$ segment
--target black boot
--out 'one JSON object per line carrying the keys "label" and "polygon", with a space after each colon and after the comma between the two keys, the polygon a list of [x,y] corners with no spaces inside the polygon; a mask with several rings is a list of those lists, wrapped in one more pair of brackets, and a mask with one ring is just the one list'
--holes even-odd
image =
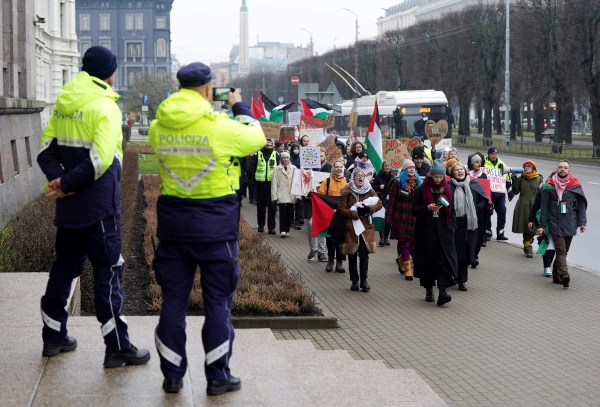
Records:
{"label": "black boot", "polygon": [[504,233],[501,233],[497,235],[496,240],[499,241],[507,241],[510,240],[506,237],[505,237]]}
{"label": "black boot", "polygon": [[458,290],[461,291],[467,291],[466,283],[462,282],[458,282]]}
{"label": "black boot", "polygon": [[433,287],[426,287],[426,294],[425,301],[428,302],[434,302],[435,300],[434,294],[433,291]]}
{"label": "black boot", "polygon": [[327,272],[331,272],[333,271],[334,263],[334,259],[333,257],[329,257],[327,263],[325,271]]}
{"label": "black boot", "polygon": [[379,247],[384,247],[385,245],[385,239],[384,234],[383,232],[379,232],[380,241],[379,242]]}
{"label": "black boot", "polygon": [[363,292],[368,292],[372,289],[366,280],[361,284],[360,288],[361,287]]}
{"label": "black boot", "polygon": [[438,298],[437,305],[441,306],[451,301],[452,297],[451,296],[447,291],[446,287],[440,286],[439,287],[439,293]]}
{"label": "black boot", "polygon": [[183,387],[183,383],[182,379],[176,380],[168,379],[164,379],[163,384],[163,390],[167,393],[179,393],[179,390]]}
{"label": "black boot", "polygon": [[353,291],[359,291],[359,285],[358,281],[354,281],[356,282],[352,282],[351,289]]}
{"label": "black boot", "polygon": [[385,236],[385,246],[391,246],[390,239],[389,241],[389,236]]}
{"label": "black boot", "polygon": [[75,337],[67,337],[60,342],[52,344],[44,344],[43,349],[42,356],[47,357],[55,356],[62,352],[69,352],[74,351],[77,347],[77,342]]}
{"label": "black boot", "polygon": [[336,263],[335,271],[338,273],[345,273],[345,270],[343,266],[343,261],[341,260],[337,260]]}
{"label": "black boot", "polygon": [[129,347],[120,351],[106,351],[105,355],[104,364],[104,368],[115,368],[122,367],[126,365],[142,365],[147,363],[150,359],[150,352],[146,349],[138,349],[131,343]]}
{"label": "black boot", "polygon": [[219,395],[223,394],[227,392],[236,391],[241,389],[241,381],[238,377],[230,376],[230,378],[226,380],[207,380],[207,395]]}

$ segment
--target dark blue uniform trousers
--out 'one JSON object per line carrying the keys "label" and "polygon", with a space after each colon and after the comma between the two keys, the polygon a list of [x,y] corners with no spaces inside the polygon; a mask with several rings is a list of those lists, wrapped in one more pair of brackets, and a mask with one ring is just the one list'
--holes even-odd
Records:
{"label": "dark blue uniform trousers", "polygon": [[[495,211],[497,215],[497,235],[505,234],[504,233],[505,226],[506,222],[506,194],[502,193],[492,192],[492,199]],[[491,235],[492,223],[491,219],[492,219],[493,214],[487,218],[486,224],[486,228],[488,235]]]}
{"label": "dark blue uniform trousers", "polygon": [[205,321],[202,331],[202,340],[206,354],[205,371],[207,380],[227,380],[230,376],[229,363],[232,353],[232,347],[235,335],[231,320],[231,311],[233,296],[239,280],[240,272],[238,261],[238,241],[210,243],[190,243],[170,241],[160,241],[156,251],[154,265],[157,283],[161,286],[163,299],[158,326],[155,333],[155,340],[161,363],[161,369],[165,378],[176,380],[183,377],[187,368],[185,322],[189,298],[197,268],[200,267],[201,281],[205,314]]}
{"label": "dark blue uniform trousers", "polygon": [[127,331],[127,323],[120,314],[123,298],[121,287],[123,259],[121,255],[121,234],[119,217],[109,217],[89,227],[82,229],[70,229],[58,228],[55,247],[56,257],[51,269],[45,295],[41,298],[41,311],[44,324],[42,335],[44,343],[58,343],[67,336],[67,323],[68,315],[65,309],[70,292],[73,279],[82,274],[86,255],[92,264],[94,275],[95,310],[98,321],[102,324],[101,330],[107,350],[115,351],[127,348],[130,344]]}

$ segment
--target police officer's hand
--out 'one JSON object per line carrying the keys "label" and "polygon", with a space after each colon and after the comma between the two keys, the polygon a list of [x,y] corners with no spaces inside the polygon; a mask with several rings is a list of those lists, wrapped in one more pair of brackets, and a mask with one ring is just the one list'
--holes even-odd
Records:
{"label": "police officer's hand", "polygon": [[228,101],[230,105],[230,106],[234,106],[237,103],[242,102],[242,97],[239,89],[235,89],[235,91],[234,92],[230,92],[228,97]]}
{"label": "police officer's hand", "polygon": [[61,178],[57,178],[49,183],[48,187],[48,191],[45,195],[45,197],[51,200],[61,199],[65,198],[69,196],[75,195],[75,192],[65,193],[62,191],[61,182]]}

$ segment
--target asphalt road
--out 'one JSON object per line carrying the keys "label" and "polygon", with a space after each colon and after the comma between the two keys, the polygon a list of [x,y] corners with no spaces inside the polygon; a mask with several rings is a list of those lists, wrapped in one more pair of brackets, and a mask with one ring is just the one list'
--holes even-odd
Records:
{"label": "asphalt road", "polygon": [[[588,140],[572,139],[572,146],[593,147],[591,140],[592,139]],[[494,140],[498,140],[503,141],[504,139],[504,135],[499,135],[493,134],[492,137]],[[532,143],[536,140],[532,137],[523,137],[523,142],[527,143],[528,142]],[[544,137],[542,142],[548,144],[553,144],[549,137]],[[478,138],[482,138],[484,135],[477,133],[471,133],[471,137]],[[458,135],[456,128],[452,135]],[[522,138],[518,137],[515,141],[520,142]],[[573,136],[578,135],[574,133]]]}
{"label": "asphalt road", "polygon": [[[600,261],[595,256],[595,251],[600,249],[600,214],[596,213],[597,207],[595,202],[600,202],[600,167],[585,164],[571,163],[571,172],[580,180],[588,201],[587,220],[588,220],[586,233],[579,233],[574,239],[568,257],[569,264],[576,265],[591,270],[600,271]],[[506,235],[512,243],[522,244],[522,235],[511,233],[513,213],[518,197],[507,203],[507,212]],[[558,161],[534,158],[539,173],[546,179],[552,171],[556,170]],[[528,158],[523,156],[501,155],[501,159],[510,167],[520,167]],[[459,156],[462,162],[466,163],[467,156],[475,151],[459,150]],[[496,216],[494,213],[492,221],[494,234],[496,230]]]}

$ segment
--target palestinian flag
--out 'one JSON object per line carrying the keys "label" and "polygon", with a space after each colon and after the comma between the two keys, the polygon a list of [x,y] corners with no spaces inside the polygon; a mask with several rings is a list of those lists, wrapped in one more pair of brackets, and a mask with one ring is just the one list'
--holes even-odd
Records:
{"label": "palestinian flag", "polygon": [[338,208],[340,197],[338,196],[330,196],[313,193],[311,194],[312,216],[312,237],[326,237],[328,234],[328,230],[333,216]]}
{"label": "palestinian flag", "polygon": [[252,113],[255,119],[259,119],[260,117],[264,117],[264,112],[260,105],[259,106],[259,102],[252,97],[252,105],[251,107]]}
{"label": "palestinian flag", "polygon": [[321,119],[333,115],[333,109],[329,107],[311,99],[300,99],[302,106],[303,110],[303,114],[308,117],[315,117]]}
{"label": "palestinian flag", "polygon": [[261,91],[259,94],[259,106],[262,107],[264,121],[267,121],[275,123],[281,123],[283,116],[283,112],[291,108],[295,104],[292,103],[277,105],[273,102]]}
{"label": "palestinian flag", "polygon": [[367,131],[367,136],[365,142],[369,159],[377,172],[381,170],[383,161],[382,136],[379,126],[379,114],[377,101],[375,101],[374,111]]}
{"label": "palestinian flag", "polygon": [[372,219],[374,227],[376,232],[385,232],[385,216],[386,210],[384,206],[380,210],[372,215]]}

